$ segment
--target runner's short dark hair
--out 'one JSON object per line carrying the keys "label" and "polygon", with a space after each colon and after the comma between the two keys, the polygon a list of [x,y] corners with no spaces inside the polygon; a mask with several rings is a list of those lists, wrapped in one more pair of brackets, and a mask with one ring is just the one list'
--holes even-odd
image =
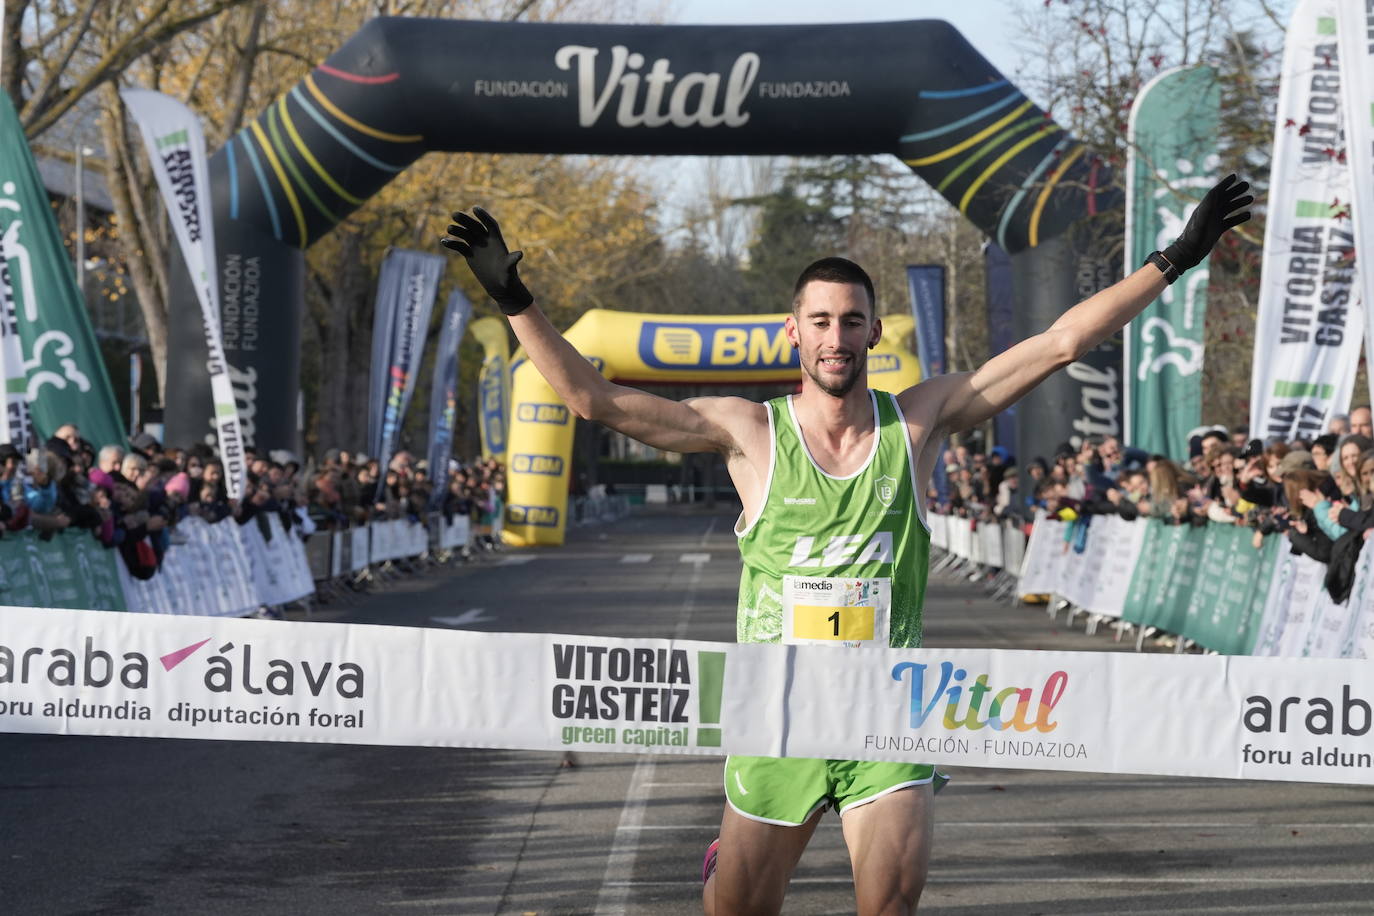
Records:
{"label": "runner's short dark hair", "polygon": [[860,285],[864,288],[872,313],[876,316],[876,299],[874,287],[870,277],[859,265],[845,258],[839,257],[827,257],[815,261],[804,269],[799,276],[794,287],[792,307],[794,312],[798,308],[802,291],[810,282],[827,282]]}

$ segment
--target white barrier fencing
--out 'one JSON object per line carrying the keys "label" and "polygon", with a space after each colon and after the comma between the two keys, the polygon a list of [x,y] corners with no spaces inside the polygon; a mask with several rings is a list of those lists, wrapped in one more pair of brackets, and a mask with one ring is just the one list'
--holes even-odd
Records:
{"label": "white barrier fencing", "polygon": [[965,573],[970,581],[983,580],[997,598],[1014,597],[1021,593],[1016,588],[1018,575],[1026,548],[1026,537],[1013,522],[984,522],[929,512],[926,517],[932,544],[936,549],[932,567],[935,572]]}
{"label": "white barrier fencing", "polygon": [[1076,652],[813,647],[529,634],[0,607],[0,731],[33,733],[387,745],[781,756],[928,762],[960,766],[1374,784],[1374,668],[1362,661]]}
{"label": "white barrier fencing", "polygon": [[1091,614],[1090,631],[1098,621],[1114,620],[1138,629],[1137,647],[1148,633],[1176,634],[1178,651],[1192,645],[1223,654],[1283,657],[1374,659],[1374,550],[1364,549],[1355,563],[1351,593],[1343,603],[1334,601],[1323,584],[1328,566],[1291,552],[1283,535],[1267,535],[1256,549],[1251,528],[1209,522],[1206,526],[1166,525],[1156,520],[1127,521],[1115,516],[1094,516],[1090,523],[1054,521],[1041,516],[1034,524],[1014,592],[1019,595],[1046,594],[1062,598],[1077,610]]}
{"label": "white barrier fencing", "polygon": [[160,570],[146,581],[132,578],[121,560],[113,558],[127,611],[212,616],[244,616],[264,606],[273,607],[299,601],[315,594],[317,582],[363,572],[374,564],[420,557],[430,550],[461,550],[472,538],[469,517],[457,514],[449,521],[435,515],[425,523],[409,520],[379,520],[343,531],[318,531],[303,541],[297,525],[287,531],[275,513],[263,514],[266,534],[255,519],[244,526],[228,520],[213,525],[192,517],[179,522],[176,530],[185,540],[168,548]]}

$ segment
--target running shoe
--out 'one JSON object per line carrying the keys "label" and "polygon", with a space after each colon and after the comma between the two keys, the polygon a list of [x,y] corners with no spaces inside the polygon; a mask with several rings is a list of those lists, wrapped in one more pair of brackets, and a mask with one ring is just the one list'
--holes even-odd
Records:
{"label": "running shoe", "polygon": [[704,859],[702,869],[702,877],[703,885],[707,882],[716,869],[719,843],[719,838],[715,838],[707,848]]}

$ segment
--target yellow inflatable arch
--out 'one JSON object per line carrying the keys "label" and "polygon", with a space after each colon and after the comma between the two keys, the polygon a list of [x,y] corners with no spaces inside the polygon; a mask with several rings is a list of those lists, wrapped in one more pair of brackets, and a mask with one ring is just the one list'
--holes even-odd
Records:
{"label": "yellow inflatable arch", "polygon": [[[800,377],[799,363],[782,330],[787,313],[752,316],[682,316],[589,310],[565,334],[565,338],[609,379],[626,383],[754,384],[796,382]],[[512,365],[512,405],[510,413],[507,460],[508,500],[504,537],[507,542],[517,546],[560,545],[564,540],[575,417],[531,363],[518,353]],[[920,381],[918,362],[906,344],[912,330],[911,316],[885,316],[883,338],[868,357],[869,385],[895,393]]]}

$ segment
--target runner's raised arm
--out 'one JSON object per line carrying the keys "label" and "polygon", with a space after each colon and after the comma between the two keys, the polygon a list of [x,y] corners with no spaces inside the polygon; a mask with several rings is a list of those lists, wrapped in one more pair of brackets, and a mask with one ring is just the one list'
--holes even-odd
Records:
{"label": "runner's raised arm", "polygon": [[441,245],[464,256],[477,279],[507,317],[529,359],[578,418],[594,420],[653,447],[678,452],[728,452],[737,449],[738,423],[754,417],[765,423],[760,406],[744,399],[712,397],[675,401],[610,382],[557,331],[534,302],[534,298],[518,276],[516,268],[524,253],[509,251],[496,220],[482,208],[473,207],[473,215],[457,211]]}
{"label": "runner's raised arm", "polygon": [[956,433],[970,428],[1012,405],[1055,371],[1075,361],[1126,325],[1182,273],[1204,260],[1224,232],[1250,218],[1248,184],[1232,174],[1212,188],[1198,205],[1180,237],[1162,252],[1154,252],[1140,269],[1068,310],[1048,330],[1019,343],[995,357],[975,371],[938,377],[903,393],[902,399],[927,398],[933,393],[941,406],[936,424],[945,433]]}

